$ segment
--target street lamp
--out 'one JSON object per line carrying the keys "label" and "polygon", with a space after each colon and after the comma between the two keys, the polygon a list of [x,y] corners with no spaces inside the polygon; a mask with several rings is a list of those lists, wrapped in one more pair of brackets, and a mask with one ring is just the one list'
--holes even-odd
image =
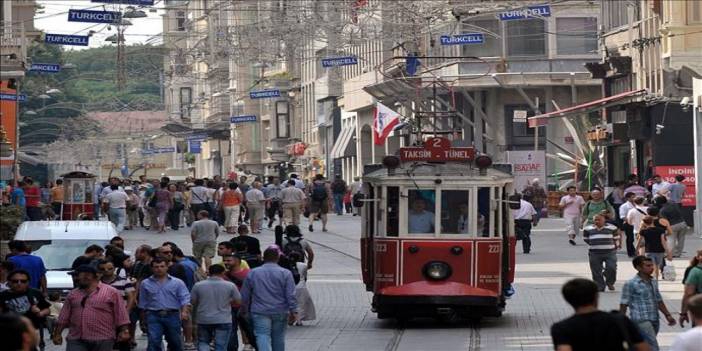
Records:
{"label": "street lamp", "polygon": [[46,92],[46,94],[58,94],[62,93],[61,90],[54,88],[50,89],[49,88]]}

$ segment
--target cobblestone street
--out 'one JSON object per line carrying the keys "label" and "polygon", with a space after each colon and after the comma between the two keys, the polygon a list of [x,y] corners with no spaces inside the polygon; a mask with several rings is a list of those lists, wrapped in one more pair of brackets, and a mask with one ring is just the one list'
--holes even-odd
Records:
{"label": "cobblestone street", "polygon": [[[305,237],[312,242],[316,253],[315,266],[310,273],[309,288],[316,304],[318,320],[288,329],[287,344],[288,350],[449,350],[552,350],[549,331],[551,324],[571,314],[571,310],[560,296],[560,285],[572,277],[589,277],[586,248],[582,241],[575,247],[570,246],[562,235],[560,219],[544,219],[532,234],[534,248],[531,255],[517,254],[516,294],[509,302],[502,318],[485,318],[476,328],[465,323],[442,324],[432,320],[415,320],[400,329],[393,320],[379,320],[370,310],[371,295],[365,291],[360,275],[360,249],[358,240],[360,233],[360,217],[338,216],[331,215],[328,233],[318,231],[305,233]],[[671,312],[678,312],[682,288],[680,280],[690,252],[702,246],[702,241],[690,234],[687,240],[685,258],[675,260],[679,279],[674,282],[660,282],[661,291]],[[173,241],[190,251],[188,230],[162,234],[140,231],[127,231],[123,233],[129,250],[141,244],[156,245],[168,240]],[[619,253],[617,291],[601,294],[601,308],[606,311],[618,308],[621,286],[635,272],[625,255]],[[680,328],[663,326],[658,339],[665,350],[669,347]],[[266,230],[257,236],[264,244],[273,243],[273,231]],[[139,350],[145,350],[146,339],[138,336]],[[58,349],[52,346],[47,349]]]}

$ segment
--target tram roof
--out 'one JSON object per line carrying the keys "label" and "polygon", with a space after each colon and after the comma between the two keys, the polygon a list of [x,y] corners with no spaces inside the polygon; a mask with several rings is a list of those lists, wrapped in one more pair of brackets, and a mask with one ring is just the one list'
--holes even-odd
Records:
{"label": "tram roof", "polygon": [[505,181],[514,179],[512,175],[498,170],[494,168],[488,168],[484,174],[480,174],[480,170],[471,164],[463,163],[436,163],[415,162],[411,163],[403,163],[397,168],[390,172],[387,168],[381,167],[365,174],[363,179],[380,181],[387,180],[416,179],[420,178],[431,179],[435,179],[440,176],[442,180],[455,180],[464,181],[470,178],[475,180],[496,181]]}

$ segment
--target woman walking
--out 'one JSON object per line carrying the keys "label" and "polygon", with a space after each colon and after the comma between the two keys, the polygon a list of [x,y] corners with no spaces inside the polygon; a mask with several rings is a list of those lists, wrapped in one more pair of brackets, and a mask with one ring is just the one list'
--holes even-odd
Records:
{"label": "woman walking", "polygon": [[655,265],[654,272],[655,279],[658,279],[660,270],[665,264],[665,259],[672,261],[672,253],[669,249],[666,238],[666,229],[656,225],[654,218],[650,216],[645,216],[642,221],[636,246],[637,248],[643,246],[645,249],[645,256],[652,259]]}
{"label": "woman walking", "polygon": [[171,194],[168,190],[168,183],[163,182],[158,186],[154,195],[156,200],[157,227],[158,233],[165,233],[165,223],[168,212],[173,206],[173,198]]}
{"label": "woman walking", "polygon": [[168,214],[169,223],[172,230],[179,230],[180,224],[180,215],[181,211],[185,208],[185,200],[182,192],[178,190],[176,184],[171,183],[168,187],[169,192],[173,201],[173,206],[169,209]]}

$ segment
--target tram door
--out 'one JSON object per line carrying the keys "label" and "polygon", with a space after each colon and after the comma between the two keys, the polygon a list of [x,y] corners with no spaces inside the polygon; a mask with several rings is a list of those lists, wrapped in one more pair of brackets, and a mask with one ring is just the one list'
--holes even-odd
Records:
{"label": "tram door", "polygon": [[[363,222],[361,244],[362,278],[367,291],[373,291],[374,269],[374,239],[376,235],[375,227],[376,223],[375,213],[376,209],[376,201],[366,201],[362,209],[362,216]],[[367,199],[371,200],[375,199],[375,192],[373,186],[368,185],[368,190]]]}

